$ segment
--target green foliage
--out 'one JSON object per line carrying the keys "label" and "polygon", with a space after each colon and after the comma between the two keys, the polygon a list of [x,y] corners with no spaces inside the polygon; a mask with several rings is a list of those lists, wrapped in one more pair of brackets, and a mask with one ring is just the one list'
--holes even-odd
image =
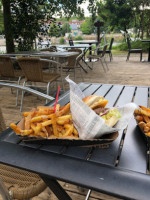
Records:
{"label": "green foliage", "polygon": [[38,32],[42,32],[42,26],[44,23],[45,14],[45,10],[43,6],[40,6],[40,1],[38,0],[24,0],[26,1],[20,0],[22,1],[15,0],[11,0],[11,4],[10,4],[12,12],[12,20],[14,39],[19,42],[18,46],[19,50],[31,50],[33,47],[33,40],[38,36]]}
{"label": "green foliage", "polygon": [[83,40],[83,37],[81,36],[77,36],[73,39],[76,40]]}
{"label": "green foliage", "polygon": [[110,32],[110,31],[119,32],[119,30],[123,30],[125,31],[130,28],[135,28],[135,37],[139,37],[143,38],[144,36],[144,32],[147,37],[149,37],[150,35],[150,25],[149,27],[150,21],[150,9],[146,9],[150,6],[150,1],[146,0],[134,0],[136,1],[130,0],[99,0],[101,1],[95,0],[96,3],[91,2],[90,7],[91,11],[93,9],[92,6],[93,4],[96,8],[95,7],[95,12],[96,10],[95,17],[97,13],[99,17],[97,17],[100,21],[104,21],[104,27],[101,27],[101,31]]}
{"label": "green foliage", "polygon": [[64,23],[61,28],[61,32],[64,37],[65,35],[65,33],[70,33],[71,32],[71,28],[69,24],[70,23]]}
{"label": "green foliage", "polygon": [[52,36],[59,37],[61,35],[61,31],[59,27],[59,25],[58,27],[56,23],[52,23],[49,29],[49,36],[54,37]]}
{"label": "green foliage", "polygon": [[4,21],[2,9],[2,2],[0,0],[0,34],[3,34],[4,32]]}
{"label": "green foliage", "polygon": [[64,44],[65,43],[65,39],[62,37],[61,37],[59,42],[60,44]]}
{"label": "green foliage", "polygon": [[95,28],[93,23],[92,18],[86,18],[85,23],[84,21],[81,25],[81,30],[83,33],[84,34],[90,34],[94,32]]}
{"label": "green foliage", "polygon": [[69,32],[68,39],[71,40],[73,39],[71,34]]}
{"label": "green foliage", "polygon": [[129,29],[130,21],[132,21],[133,14],[131,5],[130,0],[105,0],[105,6],[104,6],[107,11],[109,20],[110,20],[110,24],[114,27],[117,26],[119,29],[123,29],[125,32],[128,27]]}
{"label": "green foliage", "polygon": [[[16,41],[16,42],[19,41],[19,46],[18,44],[19,49],[30,50],[33,48],[33,42],[38,35],[38,33],[42,32],[44,36],[48,35],[48,29],[44,27],[45,21],[51,21],[51,23],[55,23],[55,19],[52,17],[57,14],[61,17],[63,13],[65,13],[64,15],[67,19],[73,15],[75,15],[79,17],[83,17],[83,10],[77,5],[79,5],[85,0],[57,0],[59,1],[51,0],[19,0],[21,1],[15,0],[10,0],[11,15],[12,19],[12,23],[13,29],[12,27],[11,33]],[[51,31],[50,30],[50,35],[54,35],[56,32],[55,36],[59,36],[59,33],[55,31],[55,33]],[[9,45],[9,42],[6,43]]]}
{"label": "green foliage", "polygon": [[[136,40],[138,41],[130,41],[131,45],[131,48],[136,49],[143,49],[143,52],[148,52],[149,43],[148,45],[148,43],[144,43],[140,40]],[[127,51],[128,49],[128,47],[127,42],[124,42],[118,45],[113,47],[113,49],[123,51]]]}

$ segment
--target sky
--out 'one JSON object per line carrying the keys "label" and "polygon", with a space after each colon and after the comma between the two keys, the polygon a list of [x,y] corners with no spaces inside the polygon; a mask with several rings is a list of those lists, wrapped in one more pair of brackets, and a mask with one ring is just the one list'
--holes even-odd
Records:
{"label": "sky", "polygon": [[86,0],[86,2],[81,4],[80,7],[84,9],[85,17],[88,17],[90,15],[88,9],[87,8],[89,3],[88,0]]}

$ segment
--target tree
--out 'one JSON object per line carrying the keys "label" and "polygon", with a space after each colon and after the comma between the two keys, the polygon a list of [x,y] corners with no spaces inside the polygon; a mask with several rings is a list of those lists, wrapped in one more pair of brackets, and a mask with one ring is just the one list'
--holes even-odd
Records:
{"label": "tree", "polygon": [[131,0],[105,0],[105,9],[111,11],[109,12],[108,13],[108,17],[110,21],[110,23],[113,27],[118,26],[119,29],[123,29],[126,33],[127,31],[127,27],[128,29],[133,18],[132,6],[131,5]]}
{"label": "tree", "polygon": [[143,38],[144,36],[144,30],[147,34],[147,38],[150,34],[150,8],[149,10],[150,5],[150,1],[144,0],[137,0],[132,2],[133,3],[134,11],[133,9],[135,18],[135,21],[134,19],[135,24],[134,24],[136,28],[137,32],[137,36]]}
{"label": "tree", "polygon": [[3,9],[4,23],[5,34],[6,42],[6,49],[8,53],[14,52],[14,43],[13,38],[14,34],[13,36],[12,25],[12,21],[10,7],[10,0],[4,0],[2,1],[3,5]]}
{"label": "tree", "polygon": [[3,34],[4,32],[4,21],[2,9],[2,2],[0,0],[0,34]]}
{"label": "tree", "polygon": [[54,36],[59,37],[61,35],[61,31],[59,27],[58,27],[56,23],[52,23],[49,29],[49,36],[53,37]]}
{"label": "tree", "polygon": [[3,0],[5,28],[6,40],[7,52],[13,51],[12,50],[14,45],[13,44],[13,38],[17,39],[17,37],[22,38],[21,43],[23,47],[27,44],[29,49],[32,47],[32,43],[33,41],[41,30],[40,29],[41,25],[45,23],[45,20],[49,21],[51,18],[53,21],[51,22],[54,22],[54,18],[53,19],[54,14],[59,14],[59,16],[65,15],[68,18],[75,15],[79,17],[84,16],[83,11],[84,10],[79,7],[79,5],[86,0],[57,0],[59,1],[53,0]]}
{"label": "tree", "polygon": [[84,34],[90,34],[94,32],[95,28],[93,23],[92,18],[88,17],[87,19],[86,17],[85,23],[84,21],[81,25],[81,30],[83,33]]}
{"label": "tree", "polygon": [[61,28],[61,32],[64,37],[65,35],[65,33],[70,33],[71,32],[71,28],[69,24],[70,23],[64,23]]}

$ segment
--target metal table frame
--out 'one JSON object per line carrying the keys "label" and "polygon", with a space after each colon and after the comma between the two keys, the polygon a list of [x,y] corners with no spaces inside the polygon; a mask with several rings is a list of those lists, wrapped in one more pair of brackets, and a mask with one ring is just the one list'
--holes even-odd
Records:
{"label": "metal table frame", "polygon": [[[9,165],[34,172],[40,175],[45,182],[60,200],[71,200],[69,196],[58,183],[57,180],[60,180],[81,186],[113,196],[124,199],[149,200],[150,192],[149,187],[150,189],[149,162],[149,149],[144,138],[133,117],[125,130],[119,132],[118,138],[111,144],[109,148],[88,147],[58,146],[34,144],[25,143],[9,128],[0,135],[0,162]],[[90,83],[81,83],[79,86],[86,96],[92,94],[104,96],[109,102],[107,107],[119,105],[120,106],[130,102],[134,102],[139,105],[149,106],[149,87],[104,84]],[[69,91],[59,97],[58,102],[61,106],[69,102]],[[50,105],[54,105],[53,101]]]}
{"label": "metal table frame", "polygon": [[[76,48],[83,49],[83,54],[82,58],[81,58],[84,63],[88,68],[92,70],[92,69],[85,60],[84,58],[86,54],[86,53],[88,50],[89,48],[89,50],[92,49],[92,45],[86,44],[75,44],[71,46],[69,45],[61,45],[57,46],[65,49],[75,49]],[[81,65],[79,66],[85,71],[83,72],[87,73],[86,69]]]}
{"label": "metal table frame", "polygon": [[148,54],[148,58],[147,62],[150,62],[150,40],[142,40],[142,42],[146,42],[149,43]]}

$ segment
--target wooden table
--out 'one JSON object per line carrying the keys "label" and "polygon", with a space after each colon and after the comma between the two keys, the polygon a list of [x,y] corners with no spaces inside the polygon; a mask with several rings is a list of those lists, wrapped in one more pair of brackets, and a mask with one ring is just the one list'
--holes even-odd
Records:
{"label": "wooden table", "polygon": [[[43,145],[35,144],[27,144],[21,141],[19,137],[15,135],[11,129],[8,129],[0,135],[0,162],[37,173],[38,173],[60,200],[69,200],[71,199],[56,180],[60,180],[78,185],[113,196],[125,199],[148,200],[150,199],[150,183],[149,168],[150,164],[149,153],[149,149],[140,130],[137,126],[134,118],[132,118],[126,129],[119,132],[118,138],[111,144],[109,148],[93,148],[69,146],[62,145],[62,146]],[[80,83],[79,86],[86,96],[92,94],[103,96],[109,101],[108,107],[119,105],[120,106],[130,102],[134,102],[139,105],[148,106],[149,102],[148,98],[149,94],[149,88],[147,87],[134,86],[88,83]],[[58,103],[62,106],[69,102],[69,91],[59,97]],[[50,105],[54,105],[53,101]]]}
{"label": "wooden table", "polygon": [[146,42],[149,43],[148,54],[148,60],[146,61],[150,62],[150,40],[142,40],[142,42]]}

